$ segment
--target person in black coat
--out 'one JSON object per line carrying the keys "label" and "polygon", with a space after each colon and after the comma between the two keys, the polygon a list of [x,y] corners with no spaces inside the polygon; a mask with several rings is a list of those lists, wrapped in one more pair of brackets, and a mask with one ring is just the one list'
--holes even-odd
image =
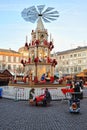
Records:
{"label": "person in black coat", "polygon": [[75,99],[79,99],[80,97],[80,84],[78,80],[75,84],[74,90],[75,92]]}
{"label": "person in black coat", "polygon": [[35,90],[36,89],[32,88],[29,93],[29,100],[32,100],[30,99],[35,100]]}
{"label": "person in black coat", "polygon": [[48,102],[49,104],[51,100],[52,100],[50,92],[49,93],[48,88],[46,88],[45,91],[45,97],[43,101],[43,105],[46,106]]}

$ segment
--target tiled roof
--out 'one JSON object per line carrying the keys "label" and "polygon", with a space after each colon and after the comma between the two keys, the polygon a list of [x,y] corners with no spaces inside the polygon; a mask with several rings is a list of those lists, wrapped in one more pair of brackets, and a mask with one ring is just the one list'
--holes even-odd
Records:
{"label": "tiled roof", "polygon": [[13,53],[18,53],[19,55],[19,52],[9,49],[0,49],[0,52],[4,52]]}
{"label": "tiled roof", "polygon": [[2,74],[6,75],[11,76],[13,75],[10,73],[11,72],[6,69],[2,69],[1,71],[0,69],[0,75],[4,75]]}

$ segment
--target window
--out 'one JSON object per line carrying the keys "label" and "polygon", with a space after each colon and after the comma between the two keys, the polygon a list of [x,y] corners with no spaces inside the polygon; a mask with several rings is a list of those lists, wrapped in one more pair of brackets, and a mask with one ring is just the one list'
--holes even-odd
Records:
{"label": "window", "polygon": [[77,67],[74,67],[74,72],[77,72]]}
{"label": "window", "polygon": [[16,65],[13,65],[13,70],[16,70]]}
{"label": "window", "polygon": [[78,53],[78,57],[82,56],[81,55],[81,53]]}
{"label": "window", "polygon": [[78,60],[78,64],[81,64],[81,60]]}
{"label": "window", "polygon": [[7,60],[6,59],[6,56],[3,56],[3,61]]}
{"label": "window", "polygon": [[2,64],[2,69],[5,69],[6,65],[7,64]]}
{"label": "window", "polygon": [[78,67],[78,72],[81,72],[81,67]]}
{"label": "window", "polygon": [[86,56],[86,52],[84,52],[83,51],[82,56]]}
{"label": "window", "polygon": [[58,58],[61,59],[61,56]]}
{"label": "window", "polygon": [[69,73],[69,68],[66,68],[67,73]]}
{"label": "window", "polygon": [[11,58],[12,57],[8,56],[8,62],[11,62]]}
{"label": "window", "polygon": [[1,70],[1,66],[0,64],[0,68]]}
{"label": "window", "polygon": [[74,57],[77,57],[77,54],[74,54]]}
{"label": "window", "polygon": [[74,56],[71,54],[70,57],[71,58]]}
{"label": "window", "polygon": [[19,57],[18,61],[19,59],[19,62],[21,62],[21,58]]}
{"label": "window", "polygon": [[16,62],[16,57],[13,57],[13,62]]}
{"label": "window", "polygon": [[62,58],[64,59],[64,55]]}
{"label": "window", "polygon": [[8,69],[11,70],[11,65],[8,65]]}
{"label": "window", "polygon": [[70,69],[71,73],[73,72],[73,68]]}

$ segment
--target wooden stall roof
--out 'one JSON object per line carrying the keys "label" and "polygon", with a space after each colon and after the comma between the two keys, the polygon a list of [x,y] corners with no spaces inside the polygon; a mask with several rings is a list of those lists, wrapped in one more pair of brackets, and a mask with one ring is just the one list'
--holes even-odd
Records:
{"label": "wooden stall roof", "polygon": [[7,77],[5,76],[10,77],[13,75],[6,69],[4,70],[0,70],[0,77]]}

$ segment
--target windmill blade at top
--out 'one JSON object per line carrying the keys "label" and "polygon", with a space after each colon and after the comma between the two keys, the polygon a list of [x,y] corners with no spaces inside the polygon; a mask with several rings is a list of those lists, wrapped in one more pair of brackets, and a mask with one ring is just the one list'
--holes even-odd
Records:
{"label": "windmill blade at top", "polygon": [[43,14],[48,12],[54,9],[55,8],[49,7],[43,12]]}
{"label": "windmill blade at top", "polygon": [[26,7],[21,13],[21,14],[24,19],[24,20],[34,23],[38,18],[38,12],[35,7],[36,6],[33,6],[26,9]]}
{"label": "windmill blade at top", "polygon": [[46,5],[41,5],[37,6],[39,13],[41,14],[45,6]]}
{"label": "windmill blade at top", "polygon": [[53,15],[58,14],[60,13],[57,11],[53,11],[48,13],[46,11],[45,15],[50,14],[55,14]]}
{"label": "windmill blade at top", "polygon": [[52,17],[45,16],[45,18],[48,18],[46,19],[53,21],[57,19],[53,18],[50,18]]}
{"label": "windmill blade at top", "polygon": [[[44,22],[50,22],[57,19],[58,16],[59,18],[59,14],[58,11],[51,11],[55,8],[51,7],[48,7],[47,9],[44,10],[44,7],[46,6],[44,5],[39,5],[38,7],[37,5],[37,10],[35,6],[32,6],[26,9],[26,8],[23,10],[21,14],[24,19],[24,20],[34,23],[37,19],[42,18]],[[43,13],[43,9],[44,11]]]}
{"label": "windmill blade at top", "polygon": [[51,23],[50,22],[47,18],[43,17],[42,16],[43,21],[47,23]]}

